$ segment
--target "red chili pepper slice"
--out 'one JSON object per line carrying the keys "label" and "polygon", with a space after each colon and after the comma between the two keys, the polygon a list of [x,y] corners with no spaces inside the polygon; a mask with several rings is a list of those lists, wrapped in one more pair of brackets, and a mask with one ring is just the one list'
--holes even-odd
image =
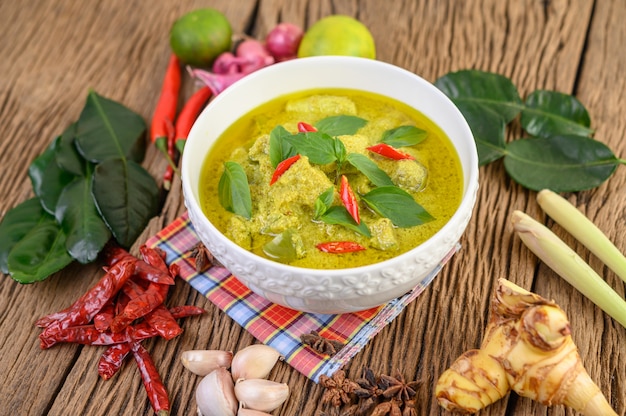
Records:
{"label": "red chili pepper slice", "polygon": [[334,254],[353,252],[365,250],[366,248],[360,244],[356,242],[348,241],[333,241],[317,244],[316,247],[321,251]]}
{"label": "red chili pepper slice", "polygon": [[395,160],[413,160],[415,159],[412,155],[402,152],[387,144],[384,143],[380,143],[369,147],[367,149],[382,156]]}
{"label": "red chili pepper slice", "polygon": [[340,197],[344,205],[348,212],[356,222],[358,224],[360,224],[360,219],[358,202],[352,189],[349,184],[348,180],[345,175],[342,175],[341,180],[340,193]]}
{"label": "red chili pepper slice", "polygon": [[303,133],[304,132],[317,132],[318,130],[313,126],[312,125],[305,122],[298,122],[297,127],[298,131]]}
{"label": "red chili pepper slice", "polygon": [[297,154],[296,155],[286,159],[280,162],[277,166],[274,172],[270,181],[270,186],[274,184],[296,161],[300,159],[301,155]]}

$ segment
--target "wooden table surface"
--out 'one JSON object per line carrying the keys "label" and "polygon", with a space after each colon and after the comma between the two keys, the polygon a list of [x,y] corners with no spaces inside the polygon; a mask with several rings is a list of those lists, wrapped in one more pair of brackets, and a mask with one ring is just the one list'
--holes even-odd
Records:
{"label": "wooden table surface", "polygon": [[[26,168],[69,123],[77,119],[90,88],[133,109],[149,121],[156,102],[169,53],[168,32],[173,20],[192,9],[211,5],[226,14],[236,32],[262,37],[281,20],[307,27],[329,13],[356,16],[369,27],[377,43],[378,59],[401,66],[432,81],[450,71],[472,68],[496,72],[511,78],[523,96],[536,89],[552,89],[577,96],[589,110],[597,139],[607,144],[617,155],[626,156],[626,77],[626,3],[622,0],[474,0],[470,1],[290,0],[153,0],[63,1],[59,0],[0,1],[0,186],[0,215],[33,195]],[[574,339],[587,369],[618,414],[626,415],[626,330],[538,261],[511,231],[510,214],[517,208],[548,224],[623,296],[626,286],[593,255],[545,217],[534,200],[537,195],[507,179],[501,161],[482,168],[476,209],[461,242],[463,247],[424,293],[365,347],[351,362],[347,374],[356,378],[364,365],[386,374],[397,368],[408,378],[424,381],[417,389],[418,415],[449,414],[438,407],[433,397],[435,380],[464,351],[478,346],[483,335],[495,280],[501,276],[556,302],[569,314]],[[153,415],[136,366],[130,361],[112,380],[99,379],[96,366],[102,348],[65,344],[41,351],[34,322],[39,317],[68,306],[102,275],[97,265],[71,265],[43,282],[23,286],[4,275],[0,288],[0,413],[15,415]],[[195,415],[195,388],[199,379],[180,365],[179,355],[187,349],[237,349],[255,342],[253,337],[184,282],[178,280],[169,303],[199,305],[209,311],[204,317],[184,321],[185,333],[171,341],[151,339],[143,344],[152,354],[171,396],[173,415]],[[622,251],[626,251],[626,167],[618,167],[616,174],[598,188],[566,196],[610,237]],[[274,415],[320,415],[323,389],[281,362],[270,378],[290,384],[292,396]],[[512,393],[479,414],[485,415],[571,415],[576,413],[559,406],[548,408]],[[136,244],[144,241],[185,211],[177,177],[158,217],[154,218]],[[158,181],[167,163],[151,146],[143,164]],[[187,97],[194,87],[188,78],[183,86]]]}

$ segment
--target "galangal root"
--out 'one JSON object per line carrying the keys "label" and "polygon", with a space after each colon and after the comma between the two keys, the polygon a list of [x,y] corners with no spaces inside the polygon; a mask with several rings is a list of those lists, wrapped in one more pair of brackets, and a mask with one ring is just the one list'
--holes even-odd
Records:
{"label": "galangal root", "polygon": [[597,385],[592,380],[583,366],[581,358],[570,334],[570,325],[566,314],[554,302],[527,291],[504,279],[500,279],[493,298],[491,315],[481,347],[464,353],[442,374],[437,383],[435,393],[438,403],[446,410],[468,414],[474,413],[499,400],[511,390],[524,397],[530,398],[544,405],[566,405],[586,415],[616,415]]}

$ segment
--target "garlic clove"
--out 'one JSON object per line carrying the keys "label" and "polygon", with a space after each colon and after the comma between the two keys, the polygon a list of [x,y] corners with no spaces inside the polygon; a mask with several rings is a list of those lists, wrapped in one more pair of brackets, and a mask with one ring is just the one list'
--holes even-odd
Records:
{"label": "garlic clove", "polygon": [[220,367],[229,368],[231,365],[233,353],[228,351],[214,350],[189,350],[183,352],[180,358],[184,366],[196,375],[204,376],[210,373],[214,370]]}
{"label": "garlic clove", "polygon": [[237,412],[238,402],[234,390],[234,384],[229,371],[222,367],[220,367],[205,376],[200,382],[196,390],[196,402],[198,409],[199,416],[235,416]]}
{"label": "garlic clove", "polygon": [[242,379],[235,384],[235,396],[239,401],[242,408],[266,412],[270,412],[277,408],[285,402],[289,396],[290,391],[288,385],[284,383],[280,383],[264,379]]}
{"label": "garlic clove", "polygon": [[240,408],[238,411],[237,416],[272,416],[268,413],[256,410],[243,408]]}
{"label": "garlic clove", "polygon": [[277,350],[264,344],[253,344],[238,351],[233,357],[231,367],[232,376],[235,381],[242,379],[262,379],[267,377],[275,365],[277,361],[281,356]]}

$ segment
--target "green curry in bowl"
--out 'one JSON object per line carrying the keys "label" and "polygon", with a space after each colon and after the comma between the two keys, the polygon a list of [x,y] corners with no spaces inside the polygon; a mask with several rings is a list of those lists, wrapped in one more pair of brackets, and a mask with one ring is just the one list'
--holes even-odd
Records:
{"label": "green curry in bowl", "polygon": [[460,204],[463,190],[463,176],[460,162],[451,142],[439,127],[418,111],[392,99],[367,92],[339,89],[327,89],[297,93],[274,99],[243,116],[220,136],[204,162],[200,185],[200,198],[204,213],[217,228],[238,245],[263,257],[299,267],[333,269],[356,267],[379,262],[409,251],[435,234],[452,216]]}

